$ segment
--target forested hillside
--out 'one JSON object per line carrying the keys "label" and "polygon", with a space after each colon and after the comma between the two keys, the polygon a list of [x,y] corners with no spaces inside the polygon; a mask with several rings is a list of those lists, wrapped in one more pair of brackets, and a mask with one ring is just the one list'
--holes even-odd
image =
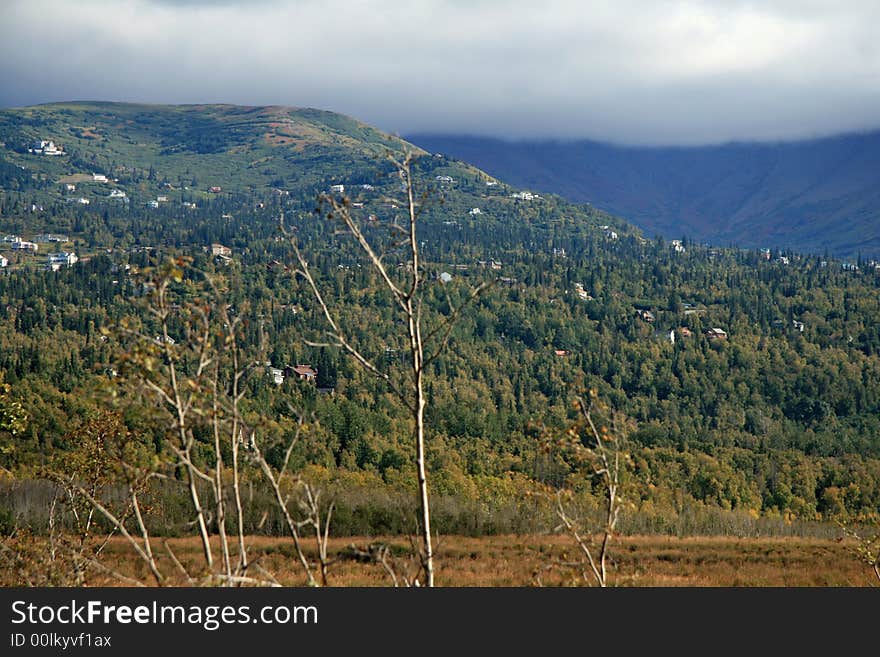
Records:
{"label": "forested hillside", "polygon": [[[462,162],[423,153],[415,162],[420,202],[419,244],[430,278],[424,303],[432,322],[464,304],[472,285],[490,285],[460,316],[445,353],[433,363],[428,381],[429,467],[441,531],[482,532],[535,529],[528,510],[532,484],[564,481],[572,464],[540,449],[542,426],[563,427],[571,420],[573,396],[586,387],[631,419],[629,478],[633,493],[632,526],[667,531],[683,512],[734,511],[746,516],[811,520],[875,517],[880,505],[880,267],[788,252],[724,249],[644,238],[637,229],[592,207],[521,192]],[[135,325],[152,336],[156,329],[152,282],[160,265],[175,258],[182,273],[172,287],[176,308],[208,297],[206,275],[223,288],[222,303],[244,319],[243,348],[255,365],[245,379],[244,415],[275,444],[291,433],[294,411],[317,419],[294,455],[297,466],[338,494],[337,532],[406,531],[399,497],[413,485],[409,418],[383,385],[334,348],[306,345],[326,340],[326,320],[296,269],[288,240],[278,225],[282,214],[327,294],[368,355],[389,372],[408,366],[393,309],[361,251],[314,208],[320,191],[347,197],[352,212],[392,264],[398,248],[393,227],[401,219],[400,178],[382,154],[406,144],[338,115],[280,108],[177,107],[77,104],[0,112],[0,234],[32,240],[40,233],[60,236],[58,245],[40,242],[37,253],[0,246],[9,263],[0,276],[1,466],[13,481],[0,496],[1,528],[23,526],[33,510],[19,483],[38,479],[41,468],[78,450],[77,431],[104,408],[119,411],[134,441],[153,454],[166,449],[169,428],[155,422],[149,403],[121,392],[130,353],[120,327]],[[76,252],[77,263],[46,271],[46,250]],[[183,522],[169,501],[153,520],[170,533]],[[191,336],[181,320],[170,334],[175,349],[185,349]],[[33,141],[52,139],[65,155],[34,154]],[[291,369],[304,364],[317,369],[316,380],[301,380]],[[254,515],[251,527],[277,532]]]}

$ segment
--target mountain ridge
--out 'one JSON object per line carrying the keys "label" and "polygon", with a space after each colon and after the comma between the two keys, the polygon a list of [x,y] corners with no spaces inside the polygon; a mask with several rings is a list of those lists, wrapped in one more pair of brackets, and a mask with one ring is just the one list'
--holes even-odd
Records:
{"label": "mountain ridge", "polygon": [[745,247],[776,247],[848,257],[880,254],[880,130],[797,141],[761,142],[733,142],[721,145],[657,147],[622,146],[593,141],[511,141],[467,136],[409,135],[407,139],[433,152],[440,152],[466,161],[513,184],[562,195],[572,201],[583,202],[624,217],[650,234]]}

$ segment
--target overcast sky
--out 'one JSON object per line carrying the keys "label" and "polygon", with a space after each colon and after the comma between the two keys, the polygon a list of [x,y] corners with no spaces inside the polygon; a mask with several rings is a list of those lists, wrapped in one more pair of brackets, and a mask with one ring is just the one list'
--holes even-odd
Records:
{"label": "overcast sky", "polygon": [[395,133],[448,132],[510,137],[581,137],[628,143],[696,143],[815,136],[880,127],[880,0],[314,0],[0,0],[0,107],[76,99],[169,103],[218,102],[312,106],[343,112]]}

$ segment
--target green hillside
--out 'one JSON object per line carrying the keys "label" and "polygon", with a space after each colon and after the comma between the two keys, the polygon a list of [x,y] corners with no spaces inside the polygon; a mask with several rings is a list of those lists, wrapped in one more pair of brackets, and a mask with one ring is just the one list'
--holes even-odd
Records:
{"label": "green hillside", "polygon": [[[4,160],[25,168],[43,180],[57,181],[62,175],[101,172],[124,182],[145,179],[152,169],[161,171],[161,180],[188,186],[194,177],[201,183],[191,187],[221,186],[231,191],[248,191],[270,185],[321,183],[331,159],[334,166],[349,165],[361,166],[387,149],[399,149],[402,142],[350,118],[324,111],[284,107],[240,107],[224,105],[159,106],[112,103],[69,103],[44,105],[0,112],[0,139],[5,145]],[[34,140],[52,140],[66,151],[66,156],[35,159],[25,157],[28,148]]]}
{"label": "green hillside", "polygon": [[[627,528],[633,531],[723,531],[798,521],[877,518],[880,509],[880,267],[869,261],[847,263],[795,253],[718,249],[646,239],[634,227],[589,206],[524,193],[467,164],[420,151],[413,170],[420,197],[419,238],[426,271],[425,316],[437,322],[462,304],[472,284],[491,284],[451,332],[448,351],[433,363],[428,382],[429,466],[440,532],[480,533],[547,530],[530,497],[535,484],[562,485],[576,470],[573,463],[540,447],[541,426],[560,429],[572,421],[572,396],[585,385],[632,421]],[[353,214],[390,264],[399,259],[394,224],[403,220],[399,174],[383,157],[407,144],[343,116],[304,109],[70,103],[0,112],[0,234],[35,240],[40,232],[64,237],[31,253],[0,243],[9,265],[0,277],[0,372],[3,378],[0,465],[16,481],[34,482],[45,465],[76,453],[78,431],[103,408],[118,409],[136,444],[155,456],[168,450],[167,428],[144,399],[118,392],[128,354],[117,330],[124,323],[156,335],[156,319],[143,304],[150,300],[149,273],[173,256],[184,268],[172,289],[175,310],[206,297],[205,272],[223,281],[222,303],[244,317],[243,350],[258,366],[245,380],[244,416],[261,430],[275,460],[291,430],[291,408],[316,417],[314,432],[292,458],[299,467],[337,496],[334,533],[408,532],[413,452],[407,414],[380,383],[334,348],[308,346],[326,339],[323,315],[295,268],[277,219],[283,213],[320,281],[365,352],[393,374],[406,368],[395,308],[382,293],[368,263],[346,234],[314,212],[318,193],[342,184]],[[0,528],[46,522],[26,486],[0,489]],[[167,492],[151,521],[158,532],[175,533],[188,523],[172,493]],[[289,376],[277,384],[266,375],[266,363],[278,369],[308,363],[318,368],[314,385]],[[46,272],[46,250],[76,250],[80,262]],[[279,532],[279,519],[261,520],[257,502],[247,519],[251,531]],[[179,319],[169,335],[182,350],[188,343],[188,323]],[[65,154],[33,153],[35,140],[52,140]],[[260,471],[255,468],[244,475],[260,496]],[[25,410],[24,427],[14,432],[16,402]],[[208,249],[216,242],[230,249],[224,258]],[[200,449],[210,449],[208,435],[199,435]]]}

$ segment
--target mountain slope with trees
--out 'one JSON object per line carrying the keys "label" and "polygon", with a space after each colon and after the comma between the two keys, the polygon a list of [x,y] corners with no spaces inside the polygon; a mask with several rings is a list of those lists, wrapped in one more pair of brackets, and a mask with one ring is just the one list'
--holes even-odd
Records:
{"label": "mountain slope with trees", "polygon": [[[876,517],[880,508],[880,268],[791,252],[716,248],[644,238],[638,229],[595,208],[518,190],[463,162],[421,152],[412,165],[419,196],[419,247],[426,266],[425,314],[438,321],[461,307],[473,285],[489,285],[450,332],[448,349],[432,363],[426,379],[428,460],[438,532],[480,533],[545,529],[534,507],[535,486],[562,486],[576,469],[564,454],[542,449],[542,436],[572,424],[572,397],[587,387],[631,421],[631,456],[626,473],[632,505],[622,525],[638,531],[721,530],[732,517],[744,527],[756,522]],[[0,524],[7,529],[43,519],[49,504],[34,507],[41,469],[78,451],[82,428],[107,409],[117,412],[144,453],[162,454],[172,438],[149,402],[120,388],[131,361],[120,327],[134,327],[177,350],[192,347],[186,322],[172,315],[167,343],[150,311],[156,273],[169,265],[178,273],[171,284],[174,312],[211,297],[207,276],[222,286],[223,307],[243,318],[242,352],[253,365],[244,379],[243,418],[259,429],[269,462],[277,467],[294,427],[291,409],[317,420],[291,456],[292,464],[335,496],[334,533],[407,532],[412,523],[406,493],[414,487],[409,417],[384,386],[331,346],[308,346],[328,340],[325,318],[305,284],[278,221],[281,215],[355,339],[386,373],[402,372],[408,366],[395,314],[362,252],[318,208],[317,194],[333,189],[396,272],[403,209],[401,177],[381,156],[406,144],[338,115],[280,108],[183,107],[71,104],[0,112],[0,235],[64,234],[65,243],[47,248],[76,250],[81,261],[57,271],[45,271],[45,246],[35,254],[0,247],[10,264],[0,277],[0,366],[4,419],[0,429],[0,465],[20,483],[2,489]],[[189,522],[170,487],[150,518],[156,532],[175,533]],[[250,531],[282,532],[282,518],[260,516],[256,502],[244,511]],[[67,154],[52,157],[27,151],[35,139],[56,141]],[[317,369],[315,380],[300,379],[293,368],[307,364]],[[197,434],[199,450],[211,450],[210,433]],[[92,173],[106,173],[109,182],[95,182]],[[254,500],[267,492],[254,482]],[[587,508],[595,492],[584,486]]]}

